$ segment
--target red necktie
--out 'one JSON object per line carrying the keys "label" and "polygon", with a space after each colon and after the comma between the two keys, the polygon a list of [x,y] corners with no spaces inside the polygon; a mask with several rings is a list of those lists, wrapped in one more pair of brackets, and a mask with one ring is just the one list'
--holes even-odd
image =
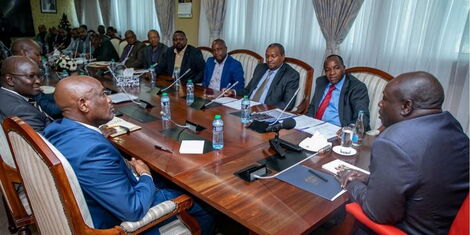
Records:
{"label": "red necktie", "polygon": [[334,85],[330,85],[329,89],[326,95],[320,105],[314,117],[315,118],[321,120],[328,105],[331,99],[332,93],[335,88],[335,86]]}

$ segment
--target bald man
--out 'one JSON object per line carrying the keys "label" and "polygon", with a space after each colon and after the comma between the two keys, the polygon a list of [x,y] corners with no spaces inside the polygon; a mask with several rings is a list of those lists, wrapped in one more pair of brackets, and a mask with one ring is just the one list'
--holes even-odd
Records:
{"label": "bald man", "polygon": [[442,111],[442,104],[444,100],[444,91],[438,80],[431,74],[424,72],[414,72],[400,75],[388,83],[383,93],[383,98],[379,104],[381,120],[386,129],[374,142],[371,153],[370,176],[368,177],[356,171],[348,170],[340,173],[342,184],[349,191],[352,200],[358,202],[368,217],[379,223],[395,225],[409,234],[447,234],[453,219],[468,193],[469,187],[469,139],[463,132],[459,123],[450,113]]}
{"label": "bald man", "polygon": [[338,55],[330,55],[325,59],[324,66],[325,75],[317,78],[314,93],[306,115],[331,123],[338,126],[346,126],[355,123],[358,117],[359,111],[364,111],[364,126],[366,130],[370,130],[369,121],[369,99],[366,85],[352,75],[345,73],[345,66],[342,58]]}
{"label": "bald man", "polygon": [[11,56],[2,63],[1,72],[1,77],[0,100],[2,104],[0,106],[0,120],[3,122],[4,117],[18,116],[31,126],[38,132],[42,131],[49,124],[51,120],[33,98],[40,93],[40,74],[39,69],[36,63],[28,57],[20,56]]}
{"label": "bald man", "polygon": [[[130,163],[140,178],[136,178],[126,164],[118,149],[100,133],[99,126],[109,121],[114,117],[111,99],[107,96],[101,83],[92,77],[84,76],[73,76],[62,80],[57,84],[55,96],[58,106],[62,109],[64,118],[51,123],[44,131],[44,137],[60,150],[70,163],[76,174],[91,214],[95,228],[104,229],[114,227],[124,221],[138,221],[148,212],[149,208],[166,200],[173,199],[181,194],[171,189],[161,187],[157,189],[154,183],[148,166],[140,160],[133,159]],[[203,235],[212,232],[213,219],[195,203],[189,211],[200,223]],[[155,230],[148,233],[155,234]]]}

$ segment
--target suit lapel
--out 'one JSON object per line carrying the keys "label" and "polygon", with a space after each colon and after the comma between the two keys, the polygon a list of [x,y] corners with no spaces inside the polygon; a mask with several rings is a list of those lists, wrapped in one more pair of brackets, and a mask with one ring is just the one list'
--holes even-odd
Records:
{"label": "suit lapel", "polygon": [[230,79],[229,73],[231,60],[230,55],[227,55],[227,59],[226,60],[222,71],[221,80],[221,87],[225,87],[226,85],[227,84],[231,82]]}
{"label": "suit lapel", "polygon": [[343,123],[343,115],[345,99],[344,96],[345,98],[348,94],[346,93],[349,92],[350,81],[349,76],[348,74],[345,74],[345,80],[341,90],[340,95],[338,102],[338,111],[340,122],[341,123]]}
{"label": "suit lapel", "polygon": [[287,68],[285,63],[283,63],[279,69],[279,70],[276,74],[271,83],[267,94],[265,100],[265,102],[266,104],[266,100],[271,96],[271,94],[274,90],[277,85],[280,85],[280,87],[283,87],[279,84],[281,83],[281,79],[283,76]]}

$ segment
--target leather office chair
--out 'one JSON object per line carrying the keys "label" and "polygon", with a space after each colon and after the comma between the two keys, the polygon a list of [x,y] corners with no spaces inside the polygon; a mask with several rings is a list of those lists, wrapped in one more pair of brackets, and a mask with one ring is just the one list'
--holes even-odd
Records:
{"label": "leather office chair", "polygon": [[255,52],[248,50],[241,49],[237,50],[234,50],[227,53],[232,56],[232,57],[240,62],[244,71],[245,87],[246,87],[252,78],[255,67],[259,64],[263,62],[263,57],[258,54]]}
{"label": "leather office chair", "polygon": [[13,233],[19,230],[19,234],[30,234],[29,225],[34,223],[34,219],[24,191],[20,177],[16,168],[10,148],[4,131],[0,127],[0,185],[2,192],[6,211],[9,221],[9,231]]}
{"label": "leather office chair", "polygon": [[[199,226],[196,220],[184,211],[192,205],[192,199],[185,195],[161,203],[153,207],[149,211],[139,222],[124,222],[110,229],[95,229],[84,197],[78,181],[72,168],[64,156],[44,138],[37,133],[27,124],[17,117],[5,119],[3,126],[12,150],[15,161],[25,187],[28,200],[32,208],[39,231],[43,234],[133,234],[140,233],[168,218],[179,214],[192,231],[196,234],[200,232]],[[189,234],[187,230],[184,234]]]}
{"label": "leather office chair", "polygon": [[[401,235],[406,233],[395,226],[382,224],[377,223],[368,218],[366,214],[363,211],[361,207],[358,203],[353,202],[346,205],[346,211],[352,215],[357,220],[364,225],[369,228],[374,232],[380,235]],[[469,197],[467,193],[467,196],[459,210],[451,226],[449,231],[449,235],[458,235],[469,234]]]}
{"label": "leather office chair", "polygon": [[299,85],[300,90],[296,98],[295,105],[291,111],[299,114],[303,114],[307,112],[308,107],[311,97],[311,92],[314,70],[311,66],[304,62],[300,60],[293,58],[286,57],[285,62],[291,66],[297,71],[298,71],[300,76]]}
{"label": "leather office chair", "polygon": [[208,58],[213,56],[212,51],[213,50],[209,47],[201,46],[202,47],[197,47],[197,49],[201,50],[201,52],[203,56],[204,61],[207,61]]}
{"label": "leather office chair", "polygon": [[114,37],[110,39],[111,44],[112,44],[119,56],[121,56],[121,53],[119,51],[119,45],[121,41],[121,39],[116,37]]}
{"label": "leather office chair", "polygon": [[124,49],[128,44],[126,40],[122,40],[119,44],[118,50],[117,50],[119,57],[121,57],[124,50]]}
{"label": "leather office chair", "polygon": [[378,104],[381,100],[383,95],[382,93],[389,80],[393,79],[393,76],[383,71],[374,68],[366,67],[354,67],[348,68],[345,72],[351,74],[357,78],[365,84],[367,88],[370,101],[369,107],[370,117],[370,124],[371,130],[375,130],[382,126],[381,120],[379,118],[379,109]]}

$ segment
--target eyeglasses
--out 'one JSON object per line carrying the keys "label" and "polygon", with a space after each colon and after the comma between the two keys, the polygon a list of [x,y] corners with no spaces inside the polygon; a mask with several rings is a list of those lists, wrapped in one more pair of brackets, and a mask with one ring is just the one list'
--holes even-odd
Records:
{"label": "eyeglasses", "polygon": [[35,80],[33,79],[38,78],[42,80],[42,76],[43,77],[42,73],[36,73],[28,74],[24,74],[8,73],[15,76],[19,76],[26,77],[30,80]]}

